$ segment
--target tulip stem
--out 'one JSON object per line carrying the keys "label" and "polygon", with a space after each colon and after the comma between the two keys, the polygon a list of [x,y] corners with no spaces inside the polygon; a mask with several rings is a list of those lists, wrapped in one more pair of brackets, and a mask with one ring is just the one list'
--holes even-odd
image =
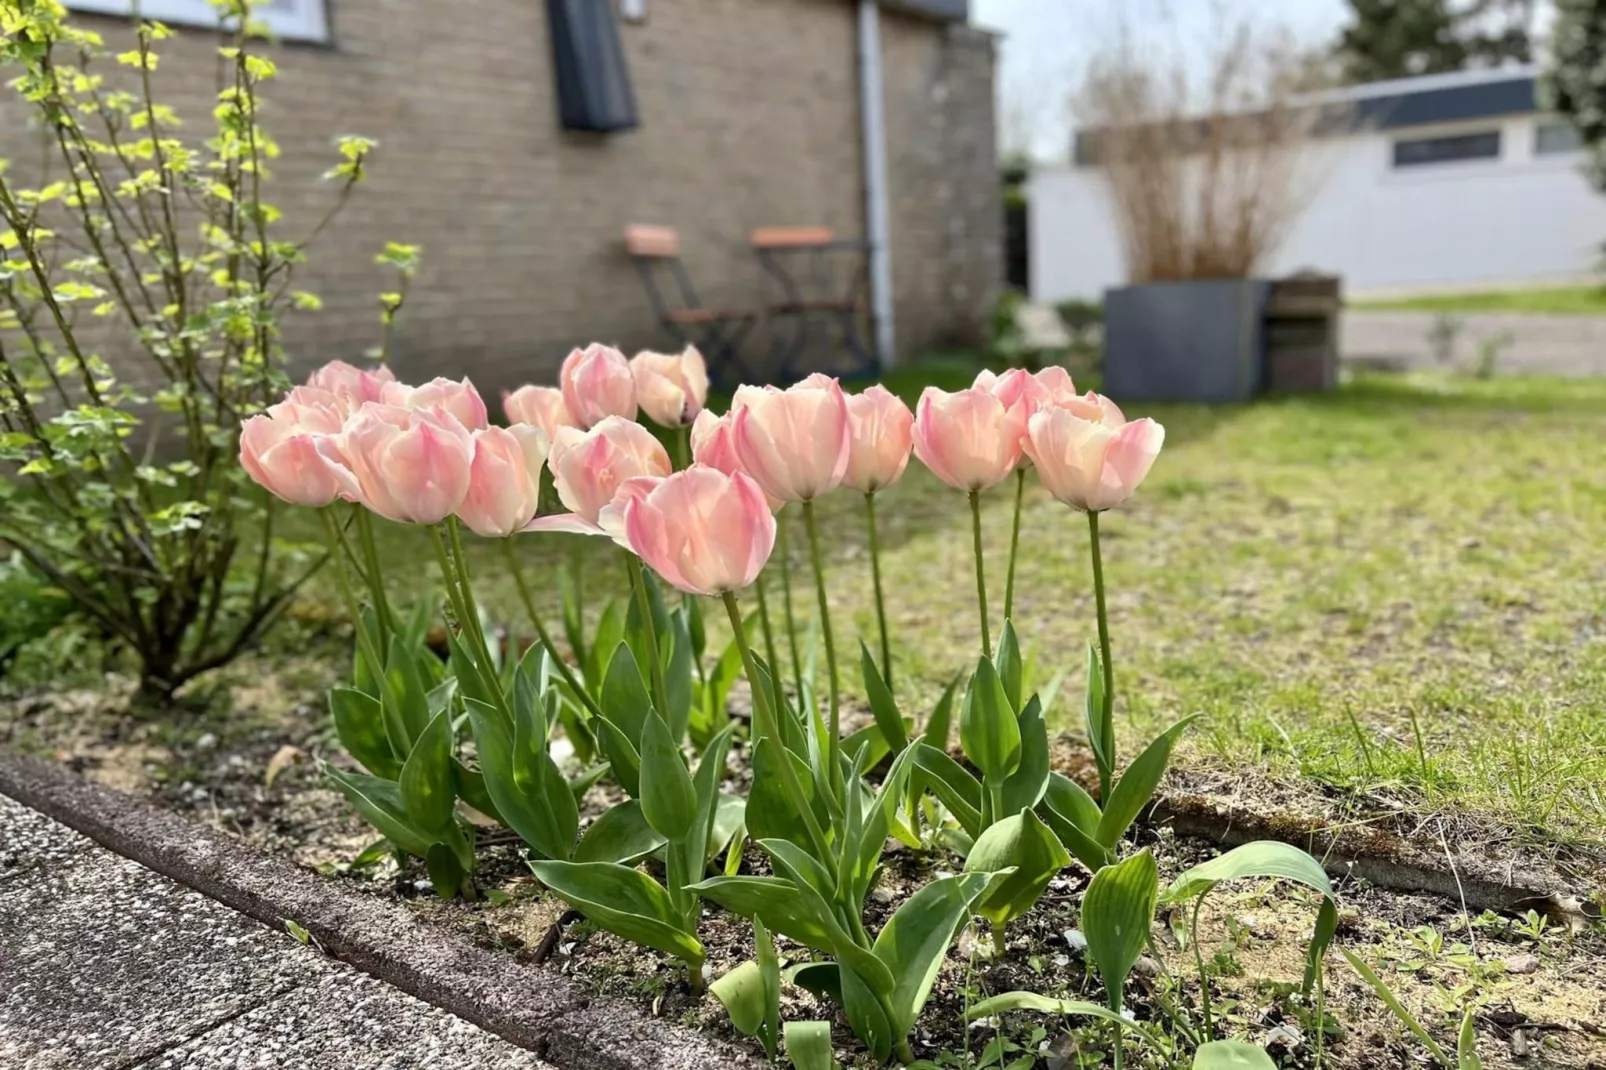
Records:
{"label": "tulip stem", "polygon": [[653,689],[653,699],[661,717],[668,723],[671,717],[668,706],[667,695],[662,663],[662,655],[657,636],[656,624],[641,562],[634,553],[626,551],[625,555],[635,593],[638,611],[643,619],[643,625],[650,650],[650,677]]}
{"label": "tulip stem", "polygon": [[1004,604],[1004,618],[1006,622],[1012,620],[1016,566],[1026,474],[1025,468],[1021,468],[1016,471],[1016,482],[1012,528]]}
{"label": "tulip stem", "polygon": [[889,636],[884,605],[875,502],[875,493],[871,491],[865,494],[873,585],[881,651],[881,674],[889,692],[893,692],[893,672]]}
{"label": "tulip stem", "polygon": [[802,507],[808,536],[829,677],[829,709],[828,756],[830,780],[834,790],[832,796],[840,798],[840,752],[841,748],[840,731],[839,685],[833,633],[831,624],[819,535],[812,500],[804,500]]}
{"label": "tulip stem", "polygon": [[[1100,658],[1104,680],[1101,729],[1107,741],[1113,739],[1113,671],[1099,533],[1099,512],[1090,510],[1087,514],[1089,523],[1091,554],[1100,647]],[[1114,762],[1114,754],[1108,754],[1100,769],[1101,800],[1108,802],[1110,791],[1110,777]]]}
{"label": "tulip stem", "polygon": [[[461,536],[461,528],[455,516],[450,516],[445,520],[451,545],[452,556],[457,568],[464,608],[468,615],[473,634],[477,639],[482,652],[489,658],[489,649],[475,598],[472,589],[471,579]],[[487,661],[488,669],[492,663]]]}
{"label": "tulip stem", "polygon": [[[796,622],[792,598],[792,584],[790,576],[789,526],[784,509],[777,517],[778,550],[781,562],[784,610],[794,685],[794,691],[799,706],[803,702],[802,667],[796,631]],[[779,667],[775,666],[772,670],[778,678]]]}
{"label": "tulip stem", "polygon": [[981,518],[978,491],[972,490],[969,494],[972,517],[974,561],[975,565],[983,655],[991,658],[991,647],[987,603],[984,562],[982,546]]}
{"label": "tulip stem", "polygon": [[688,425],[677,428],[673,433],[676,466],[682,471],[692,463],[689,441],[690,430]]}
{"label": "tulip stem", "polygon": [[478,664],[474,668],[482,680],[495,680],[495,673],[488,649],[480,632],[469,623],[472,615],[477,622],[477,615],[471,603],[464,601],[460,571],[454,564],[446,544],[437,526],[429,525],[429,530],[446,587],[449,601],[454,615],[457,619],[459,633],[466,639],[472,656]]}
{"label": "tulip stem", "polygon": [[364,625],[360,609],[352,588],[342,547],[342,535],[329,507],[318,510],[323,520],[330,545],[330,556],[334,562],[338,586],[352,620],[358,646],[376,683],[384,680],[384,663],[374,646],[372,637]]}
{"label": "tulip stem", "polygon": [[602,716],[602,710],[579,683],[566,663],[560,655],[538,612],[517,557],[512,538],[501,539],[517,591],[541,645],[566,685],[593,716]]}
{"label": "tulip stem", "polygon": [[754,585],[759,607],[759,617],[769,671],[773,688],[780,688],[779,665],[773,632],[769,615],[766,588],[763,569],[755,579]]}
{"label": "tulip stem", "polygon": [[779,750],[778,761],[783,785],[806,827],[815,846],[817,859],[831,859],[830,845],[803,790],[781,732],[772,695],[759,685],[759,676],[751,648],[747,639],[739,607],[734,592],[726,591],[722,595],[753,695],[754,718],[757,729],[755,740],[764,739]]}
{"label": "tulip stem", "polygon": [[373,532],[372,519],[365,507],[357,506],[356,511],[356,525],[366,564],[366,568],[375,602],[375,611],[381,623],[381,628],[391,634],[400,633],[402,629],[385,594],[378,554]]}

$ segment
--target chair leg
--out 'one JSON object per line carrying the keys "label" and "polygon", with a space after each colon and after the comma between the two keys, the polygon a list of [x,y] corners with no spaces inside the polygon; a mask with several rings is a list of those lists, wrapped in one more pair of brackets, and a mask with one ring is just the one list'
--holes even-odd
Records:
{"label": "chair leg", "polygon": [[[709,362],[710,379],[722,388],[733,388],[752,378],[752,372],[741,356],[740,345],[754,325],[752,319],[737,322],[728,332],[725,325],[717,323],[707,324],[698,346]],[[740,378],[735,381],[726,380],[726,372],[734,366]]]}

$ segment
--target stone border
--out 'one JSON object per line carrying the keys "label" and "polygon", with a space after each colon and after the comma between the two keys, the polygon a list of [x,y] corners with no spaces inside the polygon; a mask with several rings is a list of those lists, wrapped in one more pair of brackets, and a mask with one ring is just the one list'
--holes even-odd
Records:
{"label": "stone border", "polygon": [[414,918],[404,907],[341,887],[338,883],[148,803],[88,781],[53,763],[0,748],[0,792],[78,831],[99,844],[278,930],[290,919],[307,929],[328,955],[533,1052],[563,1070],[718,1070],[759,1065],[752,1055],[684,1027],[644,1017],[637,1008],[621,1001],[590,996],[552,968],[521,964],[507,954],[483,950],[461,937]]}
{"label": "stone border", "polygon": [[1532,863],[1501,868],[1493,860],[1465,854],[1434,854],[1421,846],[1375,829],[1335,828],[1320,820],[1270,817],[1249,811],[1225,808],[1201,796],[1181,793],[1157,798],[1147,818],[1150,824],[1168,825],[1179,834],[1209,840],[1225,850],[1256,840],[1276,840],[1304,849],[1318,859],[1331,876],[1363,879],[1376,887],[1399,893],[1431,895],[1462,903],[1469,910],[1521,911],[1531,908],[1547,914],[1568,897],[1588,895],[1553,866]]}

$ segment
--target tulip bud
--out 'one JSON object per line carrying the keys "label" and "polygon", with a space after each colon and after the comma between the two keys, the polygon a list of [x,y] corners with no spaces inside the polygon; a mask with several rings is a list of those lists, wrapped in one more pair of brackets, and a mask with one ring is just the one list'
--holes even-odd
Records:
{"label": "tulip bud", "polygon": [[319,444],[325,455],[339,457],[351,475],[346,493],[378,514],[397,522],[433,524],[454,513],[466,497],[475,449],[473,436],[455,416],[443,409],[418,410],[372,403],[363,406],[346,421],[340,436]]}
{"label": "tulip bud", "polygon": [[624,535],[628,547],[670,584],[689,594],[716,596],[746,587],[756,579],[772,552],[777,526],[758,484],[744,473],[726,474],[699,463],[652,484],[637,483],[622,508]]}
{"label": "tulip bud", "polygon": [[504,391],[502,400],[504,413],[511,424],[525,424],[540,428],[546,435],[549,442],[555,439],[558,428],[564,426],[578,427],[564,402],[562,392],[558,388],[534,385],[525,385],[510,393]]}
{"label": "tulip bud", "polygon": [[380,400],[385,404],[418,410],[443,409],[448,412],[470,431],[488,427],[487,406],[467,377],[460,382],[438,377],[418,387],[393,382],[384,384]]}
{"label": "tulip bud", "polygon": [[636,390],[629,363],[620,351],[594,342],[584,350],[574,349],[565,360],[560,371],[560,387],[568,412],[581,428],[591,428],[610,415],[634,421],[637,414]]}
{"label": "tulip bud", "polygon": [[359,369],[343,361],[335,360],[326,364],[312,373],[307,380],[308,387],[328,392],[340,399],[343,415],[349,415],[365,403],[380,401],[384,384],[396,381],[394,374],[386,365],[379,365],[370,369]]}
{"label": "tulip bud", "polygon": [[938,478],[956,489],[974,492],[991,487],[1009,475],[1021,458],[1021,440],[1024,426],[1023,409],[1018,405],[1011,409],[985,387],[975,387],[951,393],[927,386],[920,398],[911,431],[914,453]]}
{"label": "tulip bud", "polygon": [[548,450],[548,439],[539,428],[527,425],[517,425],[508,429],[490,427],[473,432],[474,452],[467,493],[456,511],[458,516],[474,533],[487,537],[506,537],[522,529],[534,518],[539,505],[540,475]]}
{"label": "tulip bud", "polygon": [[[243,423],[240,438],[240,462],[254,481],[288,503],[317,508],[331,503],[341,492],[345,484],[318,448],[319,439],[340,433],[341,421],[337,400],[320,390],[301,395],[303,402],[311,395],[322,394],[330,399],[330,404],[306,404],[291,399],[268,408],[266,415],[252,416]],[[292,396],[307,388],[296,388]]]}
{"label": "tulip bud", "polygon": [[1023,448],[1036,465],[1042,483],[1056,499],[1075,508],[1093,512],[1111,509],[1129,497],[1144,480],[1164,442],[1164,427],[1147,418],[1128,423],[1113,402],[1091,392],[1074,407],[1050,407],[1032,416]]}
{"label": "tulip bud", "polygon": [[850,455],[848,468],[843,483],[866,493],[873,493],[896,483],[905,471],[911,451],[913,415],[904,403],[881,385],[876,384],[859,394],[846,397],[850,431]]}
{"label": "tulip bud", "polygon": [[547,461],[559,496],[570,514],[538,518],[529,525],[528,530],[559,530],[598,534],[604,533],[597,523],[602,509],[613,500],[620,486],[627,480],[643,476],[665,477],[673,470],[667,453],[656,438],[645,427],[619,416],[608,416],[588,431],[565,427],[559,429]]}
{"label": "tulip bud", "polygon": [[809,501],[841,485],[850,457],[850,434],[846,400],[837,381],[817,374],[787,389],[743,387],[737,391],[731,435],[734,450],[742,466],[768,497],[785,502]]}
{"label": "tulip bud", "polygon": [[643,351],[630,360],[637,401],[648,417],[664,427],[682,427],[694,422],[706,402],[709,385],[705,362],[701,354],[694,346],[688,345],[680,355]]}

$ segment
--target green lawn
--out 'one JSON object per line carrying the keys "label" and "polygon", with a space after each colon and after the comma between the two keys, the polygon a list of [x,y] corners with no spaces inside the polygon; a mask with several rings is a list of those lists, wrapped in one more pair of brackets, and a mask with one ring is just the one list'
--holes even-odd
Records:
{"label": "green lawn", "polygon": [[[1184,749],[1182,764],[1276,780],[1299,791],[1376,790],[1416,807],[1487,815],[1530,842],[1595,842],[1606,825],[1606,383],[1513,378],[1489,382],[1441,378],[1365,378],[1328,397],[1272,401],[1243,408],[1168,407],[1147,412],[1167,425],[1167,446],[1139,495],[1104,522],[1121,734],[1130,742],[1185,714],[1205,715]],[[885,569],[902,698],[922,715],[944,680],[975,657],[978,639],[966,500],[912,463],[906,480],[881,498]],[[1061,699],[1050,713],[1058,727],[1077,731],[1086,641],[1095,633],[1085,521],[1028,482],[1015,625],[1045,670],[1069,669]],[[848,686],[856,691],[857,638],[874,636],[861,498],[842,492],[821,503],[832,546],[829,576]],[[1001,612],[1011,493],[1002,486],[986,495],[985,534],[993,611]],[[392,583],[413,588],[436,575],[426,540],[388,524]],[[550,595],[572,536],[528,537],[518,543],[534,583]],[[476,575],[482,601],[503,619],[520,619],[500,558],[485,554]],[[590,593],[624,589],[625,571],[610,544],[584,539]],[[801,529],[793,518],[794,582],[800,611],[812,606]]]}
{"label": "green lawn", "polygon": [[1505,291],[1498,292],[1446,294],[1386,300],[1360,300],[1349,302],[1349,308],[1366,311],[1381,310],[1461,313],[1502,312],[1533,314],[1578,315],[1606,315],[1606,286],[1577,286],[1571,287]]}

